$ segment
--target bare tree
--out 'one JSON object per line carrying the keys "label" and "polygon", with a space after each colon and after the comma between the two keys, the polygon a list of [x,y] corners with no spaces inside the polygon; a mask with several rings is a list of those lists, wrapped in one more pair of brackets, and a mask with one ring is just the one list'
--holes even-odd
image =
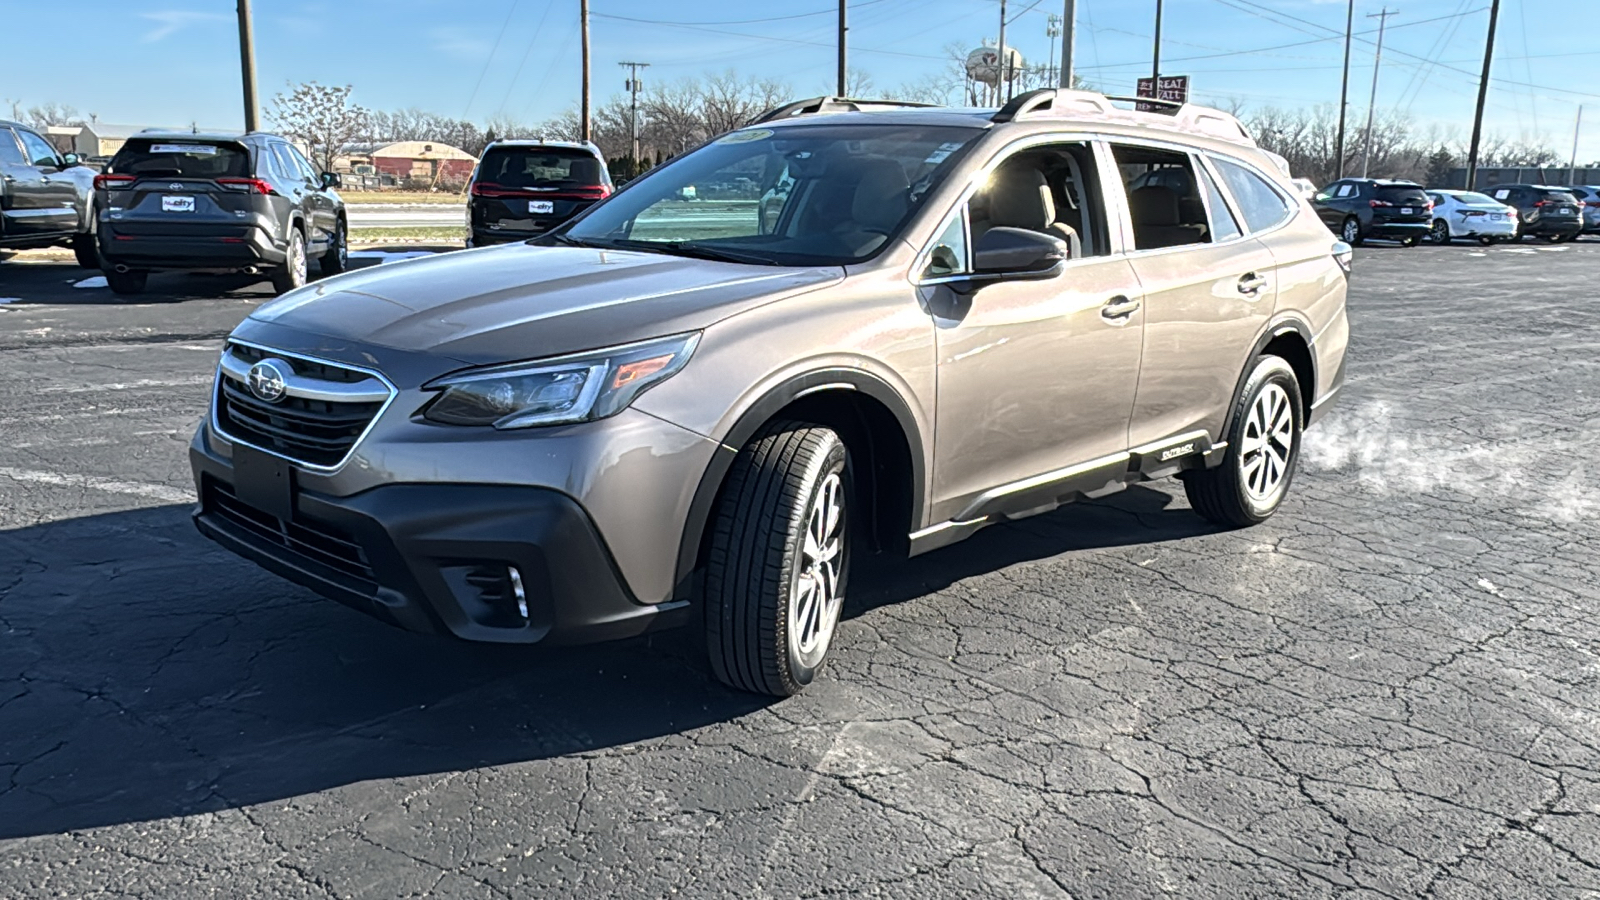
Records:
{"label": "bare tree", "polygon": [[54,102],[49,102],[30,107],[22,121],[36,129],[42,130],[50,126],[71,125],[83,124],[85,120],[74,107]]}
{"label": "bare tree", "polygon": [[300,84],[287,95],[280,93],[274,97],[272,119],[284,134],[304,142],[310,150],[313,162],[327,172],[333,169],[335,157],[339,155],[345,145],[367,134],[368,111],[350,101],[352,86],[325,86],[313,81]]}

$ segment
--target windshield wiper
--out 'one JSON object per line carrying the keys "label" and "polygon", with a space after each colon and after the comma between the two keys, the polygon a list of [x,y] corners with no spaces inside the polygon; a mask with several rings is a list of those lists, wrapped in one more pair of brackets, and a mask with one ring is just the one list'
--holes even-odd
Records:
{"label": "windshield wiper", "polygon": [[779,264],[769,258],[755,255],[697,244],[678,241],[653,241],[621,239],[607,243],[619,249],[641,250],[715,261],[754,265],[774,266]]}
{"label": "windshield wiper", "polygon": [[536,241],[543,240],[547,240],[561,243],[565,245],[577,247],[606,249],[606,245],[587,242],[571,237],[564,233],[559,234],[548,234],[532,239]]}

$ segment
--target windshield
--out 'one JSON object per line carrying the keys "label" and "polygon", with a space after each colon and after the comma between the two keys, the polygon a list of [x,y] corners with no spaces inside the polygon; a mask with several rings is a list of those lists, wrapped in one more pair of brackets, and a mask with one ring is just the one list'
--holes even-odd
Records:
{"label": "windshield", "polygon": [[199,178],[248,177],[250,173],[249,156],[244,146],[233,143],[217,143],[176,138],[130,139],[116,154],[106,169],[108,173],[149,176]]}
{"label": "windshield", "polygon": [[551,147],[500,147],[489,149],[484,155],[479,168],[478,177],[480,182],[511,188],[551,188],[600,186],[606,183],[601,161],[594,154],[575,148]]}
{"label": "windshield", "polygon": [[731,133],[656,171],[600,205],[565,232],[564,239],[592,245],[643,249],[778,265],[845,265],[875,256],[898,233],[932,187],[982,132],[982,128],[957,126],[820,124],[779,128],[751,128]]}

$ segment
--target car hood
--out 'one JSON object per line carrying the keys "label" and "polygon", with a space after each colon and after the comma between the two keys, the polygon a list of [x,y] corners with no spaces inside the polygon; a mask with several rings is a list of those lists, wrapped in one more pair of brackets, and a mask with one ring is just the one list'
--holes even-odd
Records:
{"label": "car hood", "polygon": [[838,267],[791,268],[734,264],[643,252],[513,244],[384,264],[315,283],[260,307],[250,319],[297,330],[406,351],[428,352],[475,364],[537,358],[699,329],[753,306],[839,282],[844,272]]}

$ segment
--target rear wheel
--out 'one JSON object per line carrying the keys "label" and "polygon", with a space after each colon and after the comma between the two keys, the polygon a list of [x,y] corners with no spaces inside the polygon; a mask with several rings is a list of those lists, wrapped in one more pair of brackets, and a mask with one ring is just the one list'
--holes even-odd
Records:
{"label": "rear wheel", "polygon": [[339,219],[331,239],[332,242],[319,261],[320,272],[325,276],[337,275],[347,270],[348,266],[348,244],[347,227],[344,219]]}
{"label": "rear wheel", "polygon": [[1352,246],[1359,246],[1362,242],[1360,223],[1356,217],[1352,216],[1345,219],[1341,228],[1341,239],[1346,243]]}
{"label": "rear wheel", "polygon": [[129,270],[125,272],[119,272],[115,270],[104,270],[104,274],[110,289],[115,293],[121,295],[134,295],[142,293],[145,289],[149,273],[143,270]]}
{"label": "rear wheel", "polygon": [[1451,241],[1451,236],[1448,224],[1442,220],[1436,220],[1431,226],[1429,234],[1429,240],[1436,245],[1448,245]]}
{"label": "rear wheel", "polygon": [[816,677],[827,657],[843,604],[849,561],[849,502],[853,493],[848,455],[840,436],[827,428],[785,421],[771,425],[744,447],[732,468],[712,522],[705,577],[705,620],[707,649],[713,671],[722,682],[739,689],[782,697],[796,694]]}
{"label": "rear wheel", "polygon": [[1548,234],[1543,236],[1547,243],[1555,244],[1561,242],[1565,239],[1563,235],[1557,234]]}
{"label": "rear wheel", "polygon": [[1195,511],[1212,522],[1229,527],[1241,527],[1260,523],[1272,515],[1287,494],[1297,463],[1303,425],[1302,396],[1293,368],[1278,356],[1262,356],[1255,363],[1231,417],[1227,438],[1229,445],[1222,463],[1215,468],[1189,471],[1182,476],[1187,497]]}
{"label": "rear wheel", "polygon": [[307,260],[304,236],[298,228],[291,228],[285,261],[273,270],[270,277],[274,290],[280,294],[302,287],[307,282]]}
{"label": "rear wheel", "polygon": [[1414,236],[1400,239],[1401,245],[1405,247],[1416,247],[1420,242],[1422,238]]}
{"label": "rear wheel", "polygon": [[101,269],[102,263],[98,248],[96,212],[91,208],[89,215],[90,226],[87,232],[75,236],[72,246],[77,263],[80,267],[88,269]]}
{"label": "rear wheel", "polygon": [[1488,246],[1497,243],[1501,240],[1490,236],[1482,236],[1477,239],[1481,246]]}

